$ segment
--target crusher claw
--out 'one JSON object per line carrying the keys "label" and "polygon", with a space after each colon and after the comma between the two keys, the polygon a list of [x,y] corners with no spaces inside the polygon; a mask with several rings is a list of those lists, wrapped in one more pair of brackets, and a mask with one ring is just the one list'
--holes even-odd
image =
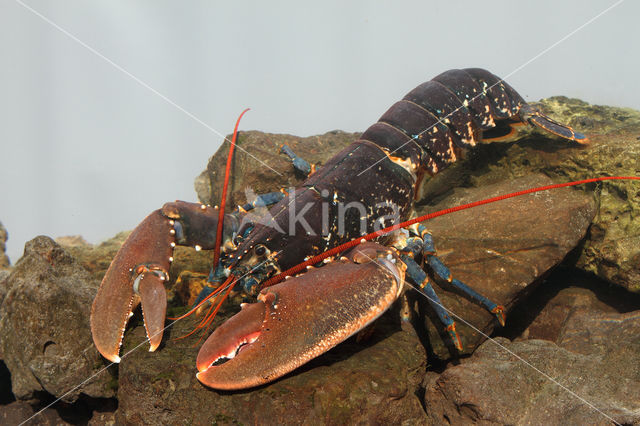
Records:
{"label": "crusher claw", "polygon": [[344,258],[262,290],[256,303],[244,304],[240,312],[218,327],[202,346],[197,358],[198,380],[208,387],[226,390],[242,389],[261,385],[277,379],[332,348],[371,323],[390,307],[399,295],[404,282],[404,273],[399,258],[395,264],[387,259],[388,249],[372,242],[356,248]]}

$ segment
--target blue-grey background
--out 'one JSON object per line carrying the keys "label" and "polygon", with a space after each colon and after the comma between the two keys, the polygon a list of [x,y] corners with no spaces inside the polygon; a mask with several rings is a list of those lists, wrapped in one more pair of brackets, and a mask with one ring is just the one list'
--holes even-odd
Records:
{"label": "blue-grey background", "polygon": [[[230,133],[237,116],[245,107],[251,107],[240,128],[308,135],[339,129],[351,131],[363,130],[407,91],[448,68],[482,66],[504,77],[611,5],[616,1],[538,1],[534,2],[420,1],[226,2],[206,1],[178,2],[50,1],[20,0],[222,134]],[[8,251],[13,263],[18,259],[25,241],[39,234],[56,236],[80,234],[93,243],[135,226],[147,213],[173,199],[196,200],[192,182],[223,139],[14,0],[0,0],[0,220],[9,231]],[[593,103],[640,108],[638,84],[639,1],[627,0],[507,79],[528,101],[554,95],[577,97]]]}

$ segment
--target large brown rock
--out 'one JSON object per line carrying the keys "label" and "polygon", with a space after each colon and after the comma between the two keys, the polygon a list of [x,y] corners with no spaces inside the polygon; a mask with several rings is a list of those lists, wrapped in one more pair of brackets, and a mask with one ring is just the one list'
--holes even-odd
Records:
{"label": "large brown rock", "polygon": [[[464,424],[468,423],[491,424],[611,424],[613,419],[620,424],[635,424],[640,421],[639,408],[640,386],[635,365],[638,361],[637,356],[626,360],[624,364],[612,364],[610,357],[575,353],[544,340],[530,340],[511,343],[505,338],[497,338],[495,342],[487,342],[478,349],[470,361],[448,369],[427,387],[425,402],[430,419],[434,423]],[[627,331],[638,331],[638,322]],[[628,322],[632,318],[615,318]]]}
{"label": "large brown rock", "polygon": [[501,337],[494,342],[485,342],[474,354],[459,365],[450,367],[440,376],[430,372],[426,385],[425,404],[431,421],[435,423],[524,424],[612,424],[611,418],[621,424],[638,424],[640,419],[640,343],[637,338],[640,333],[640,296],[613,288],[586,275],[566,269],[552,275],[529,299],[529,303],[520,303],[510,331],[520,335],[514,343]]}
{"label": "large brown rock", "polygon": [[[246,203],[245,190],[249,188],[256,194],[261,194],[297,186],[304,180],[302,176],[296,174],[289,158],[280,152],[282,144],[288,145],[298,155],[319,167],[336,153],[356,139],[360,133],[348,133],[340,131],[332,131],[321,135],[306,137],[300,137],[284,134],[273,134],[256,131],[242,132],[238,134],[237,146],[232,163],[227,202],[232,206]],[[205,204],[218,205],[220,201],[230,143],[225,142],[209,161],[206,169],[195,179],[195,187],[199,200]],[[231,141],[231,135],[226,138]]]}
{"label": "large brown rock", "polygon": [[0,221],[0,270],[9,268],[10,264],[9,258],[6,254],[6,242],[8,238],[8,233],[5,227],[4,227]]}
{"label": "large brown rock", "polygon": [[[456,180],[475,186],[481,186],[498,181],[523,176],[539,170],[557,182],[563,182],[601,176],[639,176],[640,169],[640,112],[627,108],[592,105],[579,100],[562,97],[554,97],[541,101],[539,107],[557,120],[574,126],[588,135],[590,143],[584,147],[567,144],[557,140],[530,138],[516,143],[483,145],[455,170]],[[606,183],[583,185],[582,189],[595,195],[598,212],[585,242],[576,256],[578,266],[607,280],[635,292],[640,292],[640,220],[640,187],[638,181],[610,181]],[[523,130],[531,132],[526,125]]]}
{"label": "large brown rock", "polygon": [[[513,198],[436,218],[423,224],[433,233],[439,256],[450,268],[454,276],[497,303],[509,309],[516,301],[525,297],[531,284],[564,259],[568,252],[573,249],[584,236],[595,213],[593,199],[580,191],[568,188]],[[492,314],[443,285],[434,287],[444,305],[454,315],[464,348],[463,353],[471,353],[498,324]],[[531,175],[476,188],[457,189],[446,199],[432,207],[419,209],[417,214],[423,214],[524,189],[551,184],[551,179],[541,175]],[[427,317],[426,325],[433,351],[443,359],[455,353],[446,337],[442,340],[442,326],[430,313]]]}
{"label": "large brown rock", "polygon": [[0,423],[6,425],[45,426],[60,426],[73,424],[62,419],[56,411],[52,409],[47,409],[37,414],[35,409],[27,403],[22,401],[15,401],[9,404],[0,406]]}
{"label": "large brown rock", "polygon": [[48,237],[41,236],[27,242],[23,256],[5,281],[8,291],[0,308],[0,347],[7,367],[11,373],[12,389],[16,398],[26,400],[34,399],[38,393],[43,391],[67,401],[75,401],[80,393],[95,397],[110,397],[114,395],[114,377],[107,371],[102,371],[106,365],[93,345],[89,328],[89,312],[98,284],[70,255]]}

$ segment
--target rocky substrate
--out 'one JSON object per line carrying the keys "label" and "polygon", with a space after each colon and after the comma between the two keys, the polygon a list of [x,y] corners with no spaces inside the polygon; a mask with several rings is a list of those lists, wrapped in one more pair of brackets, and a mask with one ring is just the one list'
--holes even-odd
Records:
{"label": "rocky substrate", "polygon": [[[88,322],[90,306],[100,280],[126,234],[94,247],[80,238],[52,239],[40,236],[26,244],[24,256],[0,280],[0,423],[20,423],[58,398],[62,399],[28,422],[32,424],[90,423],[95,424],[299,424],[388,423],[419,424],[640,424],[640,187],[631,182],[610,182],[533,194],[437,218],[426,224],[434,235],[439,255],[451,268],[453,275],[507,308],[507,326],[501,329],[489,313],[445,286],[435,286],[444,304],[455,316],[465,350],[457,354],[422,296],[413,290],[405,293],[412,316],[412,326],[399,320],[400,304],[378,320],[368,339],[351,339],[272,384],[241,392],[218,392],[205,388],[194,378],[199,335],[174,340],[188,333],[199,319],[190,317],[172,325],[157,352],[148,353],[139,313],[130,322],[122,350],[125,355],[120,365],[109,365],[92,346]],[[543,101],[540,106],[551,115],[587,133],[591,142],[586,148],[526,131],[517,142],[482,145],[424,187],[417,210],[419,214],[534,186],[604,175],[640,175],[640,113],[633,110],[589,105],[581,101],[557,97]],[[240,150],[236,151],[230,190],[231,204],[244,204],[247,187],[257,194],[296,185],[302,181],[279,150],[282,142],[319,166],[358,135],[338,131],[308,138],[243,131],[238,140],[245,150],[280,172],[279,176]],[[208,254],[183,247],[176,251],[169,284],[170,312],[177,315],[194,299],[208,272]],[[197,196],[204,202],[217,205],[228,145],[222,146],[196,181]],[[216,326],[237,311],[237,304],[227,304],[214,322]]]}
{"label": "rocky substrate", "polygon": [[[10,261],[6,253],[6,242],[8,238],[8,233],[5,227],[4,227],[0,221],[0,272],[9,268],[10,266]],[[0,274],[0,279],[2,276]]]}

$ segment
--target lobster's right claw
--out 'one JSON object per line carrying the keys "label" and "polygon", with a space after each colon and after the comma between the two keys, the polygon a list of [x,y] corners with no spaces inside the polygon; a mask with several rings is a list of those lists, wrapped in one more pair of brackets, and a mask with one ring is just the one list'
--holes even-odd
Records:
{"label": "lobster's right claw", "polygon": [[241,311],[216,329],[201,348],[197,358],[198,380],[208,387],[227,390],[249,388],[273,381],[332,348],[366,326],[387,310],[398,297],[404,281],[404,266],[390,250],[373,243],[366,243],[353,250],[348,257],[262,290],[256,303],[244,304]]}
{"label": "lobster's right claw", "polygon": [[141,302],[146,332],[150,342],[150,351],[154,351],[159,345],[162,339],[166,310],[166,292],[163,284],[168,278],[168,271],[175,242],[175,233],[172,220],[163,215],[160,210],[156,210],[144,219],[129,236],[116,255],[105,275],[92,305],[90,322],[94,342],[101,355],[113,362],[120,362],[119,352],[127,322],[137,304]]}

